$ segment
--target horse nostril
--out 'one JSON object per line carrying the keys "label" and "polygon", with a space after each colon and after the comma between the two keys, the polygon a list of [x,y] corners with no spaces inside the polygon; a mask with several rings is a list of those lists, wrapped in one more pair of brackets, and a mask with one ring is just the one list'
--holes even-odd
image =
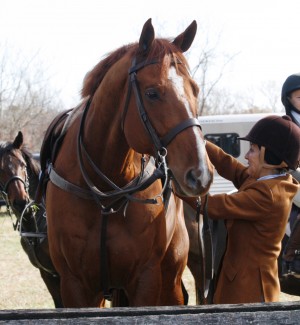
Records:
{"label": "horse nostril", "polygon": [[202,174],[201,170],[199,169],[190,169],[186,174],[186,182],[187,184],[191,189],[196,190],[200,188],[202,188],[202,186],[200,178]]}

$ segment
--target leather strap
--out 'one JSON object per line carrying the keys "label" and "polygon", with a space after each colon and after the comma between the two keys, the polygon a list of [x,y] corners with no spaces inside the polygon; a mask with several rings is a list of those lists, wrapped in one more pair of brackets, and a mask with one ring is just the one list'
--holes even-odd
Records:
{"label": "leather strap", "polygon": [[51,163],[50,165],[49,163],[48,170],[49,177],[52,183],[61,189],[77,196],[84,199],[94,199],[94,197],[90,191],[80,187],[68,181],[62,177],[57,173]]}
{"label": "leather strap", "polygon": [[161,143],[163,147],[165,147],[172,141],[174,137],[185,129],[194,126],[198,126],[201,130],[201,126],[197,118],[191,118],[184,121],[169,131],[169,133],[162,138],[161,139]]}

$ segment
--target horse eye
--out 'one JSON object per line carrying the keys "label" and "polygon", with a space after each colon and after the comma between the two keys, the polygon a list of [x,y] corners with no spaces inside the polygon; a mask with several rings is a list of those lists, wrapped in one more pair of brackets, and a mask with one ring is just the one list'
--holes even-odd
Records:
{"label": "horse eye", "polygon": [[155,90],[157,89],[151,88],[147,89],[145,92],[145,96],[149,98],[151,100],[157,100],[159,99],[159,95],[157,91]]}

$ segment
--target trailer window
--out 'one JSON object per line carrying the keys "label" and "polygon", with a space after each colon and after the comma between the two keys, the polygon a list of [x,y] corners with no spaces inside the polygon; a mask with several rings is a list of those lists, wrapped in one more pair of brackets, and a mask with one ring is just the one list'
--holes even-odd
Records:
{"label": "trailer window", "polygon": [[227,153],[231,155],[236,158],[240,156],[240,142],[238,138],[240,136],[236,133],[218,133],[214,134],[207,134],[205,135],[205,139],[212,142],[221,148]]}

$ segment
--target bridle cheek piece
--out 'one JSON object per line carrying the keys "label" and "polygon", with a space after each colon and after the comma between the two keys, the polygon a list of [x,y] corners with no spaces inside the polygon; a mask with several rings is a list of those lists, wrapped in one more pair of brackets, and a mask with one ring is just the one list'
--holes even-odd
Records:
{"label": "bridle cheek piece", "polygon": [[137,77],[137,71],[148,65],[152,64],[156,64],[159,62],[157,60],[149,61],[144,61],[136,65],[136,58],[134,58],[132,64],[131,68],[129,70],[130,80],[128,84],[128,88],[127,95],[125,102],[125,106],[123,111],[122,122],[122,128],[124,131],[124,124],[126,116],[128,109],[129,102],[131,94],[131,89],[133,88],[137,106],[138,108],[140,118],[152,141],[158,153],[159,152],[168,145],[176,136],[178,134],[187,128],[194,126],[201,128],[201,126],[197,118],[190,118],[180,123],[173,128],[163,137],[159,137],[156,132],[150,121],[147,113],[145,109],[140,91],[138,82]]}

